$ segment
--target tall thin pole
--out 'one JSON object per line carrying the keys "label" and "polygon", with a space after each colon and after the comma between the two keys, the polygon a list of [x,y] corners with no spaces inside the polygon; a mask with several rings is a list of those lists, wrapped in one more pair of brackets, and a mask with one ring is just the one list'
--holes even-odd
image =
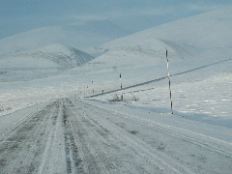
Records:
{"label": "tall thin pole", "polygon": [[94,81],[92,79],[92,94],[94,95],[95,90],[94,89]]}
{"label": "tall thin pole", "polygon": [[86,98],[88,96],[89,92],[89,85],[87,85],[86,88]]}
{"label": "tall thin pole", "polygon": [[171,83],[171,77],[170,79],[171,75],[170,77],[169,65],[168,52],[167,48],[166,50],[166,54],[167,68],[167,74],[168,72],[167,76],[169,81],[169,85],[170,99],[171,110],[171,114],[175,114],[173,112],[173,103],[172,98]]}
{"label": "tall thin pole", "polygon": [[[122,74],[120,72],[120,85],[121,91],[123,89],[122,80]],[[123,101],[123,92],[121,95],[121,101]]]}
{"label": "tall thin pole", "polygon": [[122,89],[123,85],[122,87],[122,74],[120,72],[120,84],[121,84],[120,88]]}

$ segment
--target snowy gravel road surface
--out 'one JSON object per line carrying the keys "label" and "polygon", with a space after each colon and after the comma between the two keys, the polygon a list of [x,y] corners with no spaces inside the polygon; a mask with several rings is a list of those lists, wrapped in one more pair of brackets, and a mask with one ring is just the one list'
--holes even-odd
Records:
{"label": "snowy gravel road surface", "polygon": [[[141,174],[145,173],[149,174],[195,174],[230,174],[232,170],[232,146],[230,143],[213,138],[184,129],[177,127],[166,125],[144,117],[131,114],[122,114],[101,108],[91,103],[79,100],[64,98],[51,103],[46,106],[35,107],[34,109],[28,109],[23,112],[10,114],[0,118],[1,133],[0,136],[0,174],[101,174],[105,173],[114,174]],[[15,119],[15,121],[7,122],[7,117],[12,118],[18,118],[21,113],[21,119]]]}

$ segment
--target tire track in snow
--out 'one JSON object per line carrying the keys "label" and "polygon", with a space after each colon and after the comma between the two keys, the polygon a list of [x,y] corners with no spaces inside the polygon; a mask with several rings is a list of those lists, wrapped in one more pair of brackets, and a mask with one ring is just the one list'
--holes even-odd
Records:
{"label": "tire track in snow", "polygon": [[70,121],[70,115],[68,115],[67,110],[67,106],[71,104],[69,100],[65,98],[63,106],[62,120],[64,128],[64,139],[66,159],[67,174],[85,174],[82,160],[79,155],[79,149],[77,143],[75,142],[74,135]]}
{"label": "tire track in snow", "polygon": [[[161,131],[166,138],[181,140],[186,144],[192,144],[200,149],[205,149],[209,148],[213,153],[217,153],[221,155],[232,155],[221,147],[219,142],[212,140],[203,142],[204,136],[197,137],[198,135],[178,129],[136,116],[129,115],[112,112],[112,111],[79,101],[75,102],[67,99],[61,99],[54,103],[52,103],[36,114],[19,127],[6,139],[5,143],[0,144],[0,174],[14,173],[21,174],[55,174],[102,174],[106,173],[115,174],[124,173],[128,174],[145,173],[149,174],[158,173],[177,173],[190,174],[194,173],[188,165],[184,164],[161,151],[159,151],[144,140],[140,133],[136,132],[137,129],[128,129],[128,123],[133,124],[135,128],[139,125],[146,129],[146,125],[154,127],[153,131]],[[125,127],[116,124],[118,120],[125,123]]]}
{"label": "tire track in snow", "polygon": [[[188,130],[171,126],[169,125],[165,125],[161,123],[155,122],[151,120],[144,118],[127,114],[114,111],[113,112],[105,108],[97,107],[99,106],[94,106],[90,104],[86,104],[92,106],[98,113],[99,109],[102,110],[116,117],[119,117],[123,119],[127,119],[134,122],[137,120],[136,124],[142,124],[140,125],[148,124],[154,127],[165,130],[167,134],[167,136],[171,136],[174,138],[180,138],[185,139],[185,140],[190,142],[191,143],[207,149],[211,151],[216,152],[223,155],[227,156],[229,155],[232,159],[232,154],[229,150],[227,151],[222,150],[224,149],[220,149],[221,144],[222,144],[227,147],[228,147],[229,144],[227,142],[211,137],[198,133]],[[213,143],[201,142],[205,139],[208,139]],[[176,132],[180,133],[178,134],[174,133]],[[175,130],[175,132],[172,131]]]}
{"label": "tire track in snow", "polygon": [[[115,146],[112,144],[118,144],[120,150],[120,146],[124,146],[128,147],[128,152],[131,151],[131,153],[136,152],[137,156],[136,158],[139,156],[146,161],[150,161],[148,162],[152,164],[151,165],[156,167],[156,172],[163,173],[187,173],[191,174],[195,173],[193,172],[184,166],[174,161],[170,158],[166,156],[159,153],[153,149],[152,149],[143,142],[142,141],[131,136],[131,134],[124,130],[120,128],[105,120],[103,121],[102,116],[101,118],[101,123],[100,123],[90,115],[88,114],[85,118],[87,123],[89,124],[88,129],[89,129],[93,130],[90,132],[94,132],[96,137],[103,137],[102,140],[104,142],[110,146]],[[107,133],[110,136],[114,137],[117,141],[112,142],[112,139],[106,139],[106,138]],[[85,113],[89,113],[87,112],[92,109],[91,107],[85,108],[85,106],[82,106]],[[98,111],[100,112],[98,112],[94,111],[95,115],[98,114],[103,116],[106,113]],[[150,173],[154,173],[151,171],[146,171],[146,169],[143,169],[143,172]],[[78,105],[85,105],[80,103],[79,103]]]}
{"label": "tire track in snow", "polygon": [[66,166],[65,147],[64,142],[64,131],[62,118],[63,116],[63,101],[64,100],[60,99],[56,101],[56,108],[55,112],[51,118],[48,131],[48,137],[44,144],[46,144],[45,149],[43,153],[37,174],[45,174],[43,173],[50,174],[65,174],[67,173]]}
{"label": "tire track in snow", "polygon": [[51,117],[48,115],[49,111],[53,109],[52,105],[49,105],[41,111],[35,114],[28,120],[19,127],[18,126],[10,136],[6,139],[7,143],[0,145],[0,156],[1,160],[6,161],[0,167],[2,173],[32,174],[36,172],[38,160],[43,148],[43,144],[41,142],[44,138],[46,132],[42,127],[47,126],[47,120]]}
{"label": "tire track in snow", "polygon": [[[55,134],[57,130],[57,124],[58,114],[60,113],[58,113],[60,105],[59,102],[57,102],[55,103],[56,107],[56,110],[55,110],[51,119],[52,123],[52,125],[47,127],[47,132],[50,132],[48,136],[48,138],[46,142],[45,149],[42,156],[41,162],[39,166],[39,168],[37,174],[43,174],[45,172],[46,162],[48,161],[50,153],[49,153],[52,147],[53,141],[54,143],[55,135]],[[55,126],[55,128],[53,127],[52,126],[54,126]]]}
{"label": "tire track in snow", "polygon": [[13,128],[5,133],[4,132],[4,136],[0,138],[2,138],[2,140],[0,140],[0,145],[6,142],[7,139],[12,135],[16,133],[19,128],[20,130],[20,127],[22,127],[29,122],[31,118],[35,116],[37,114],[39,114],[43,111],[36,111],[38,112],[33,112],[26,115],[28,116],[24,117],[17,122]]}
{"label": "tire track in snow", "polygon": [[[206,158],[212,156],[212,154],[217,158],[222,160],[227,167],[225,173],[230,172],[232,168],[228,163],[232,162],[231,145],[222,141],[212,138],[206,136],[198,133],[193,132],[189,130],[179,128],[167,125],[148,119],[137,116],[125,114],[121,114],[120,112],[111,111],[107,109],[100,107],[92,105],[91,112],[97,115],[102,115],[101,119],[104,118],[121,128],[128,132],[127,125],[138,125],[142,127],[149,126],[149,129],[155,133],[154,136],[158,133],[165,137],[169,137],[169,139],[173,139],[175,141],[179,144],[183,143],[186,144],[186,149],[188,144],[196,150],[196,152],[192,152],[193,156],[197,151],[199,154],[204,153]],[[142,140],[147,144],[146,141],[141,134],[138,138]],[[207,165],[211,165],[216,161],[211,159]],[[181,159],[187,165],[193,166],[182,159]],[[91,107],[88,103],[86,109]],[[218,166],[220,168],[222,165],[222,161]],[[122,123],[122,126],[117,123],[118,121]],[[174,158],[176,158],[179,162],[178,155]],[[174,150],[173,155],[177,154]],[[196,167],[194,171],[198,170]],[[102,113],[105,112],[105,114]],[[197,162],[198,163],[201,161]],[[197,172],[198,173],[201,171]],[[214,172],[216,171],[211,171]],[[90,109],[89,110],[90,113]]]}
{"label": "tire track in snow", "polygon": [[[86,133],[87,133],[83,127],[83,122],[78,119],[82,116],[78,113],[80,112],[74,113],[71,111],[74,106],[71,100],[67,99],[65,99],[64,106],[64,122],[66,125],[66,135],[68,135],[69,141],[67,142],[71,143],[71,149],[67,151],[69,152],[70,151],[72,155],[71,156],[72,158],[71,163],[73,167],[72,167],[77,173],[84,174],[100,174],[104,173],[104,171],[100,171],[97,163],[89,148],[89,143],[91,142],[86,141],[85,137]],[[69,147],[68,145],[67,143],[67,147]]]}

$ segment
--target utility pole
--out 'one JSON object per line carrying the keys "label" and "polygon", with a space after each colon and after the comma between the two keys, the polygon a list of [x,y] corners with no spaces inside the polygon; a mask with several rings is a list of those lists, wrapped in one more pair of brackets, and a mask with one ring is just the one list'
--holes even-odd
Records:
{"label": "utility pole", "polygon": [[122,90],[123,85],[122,87],[122,76],[120,72],[120,82],[121,86],[120,86]]}
{"label": "utility pole", "polygon": [[86,88],[86,96],[88,96],[89,92],[89,85],[87,85]]}
{"label": "utility pole", "polygon": [[93,96],[95,91],[94,88],[94,84],[93,86],[94,81],[92,79],[92,94]]}
{"label": "utility pole", "polygon": [[172,98],[171,83],[171,77],[169,69],[169,62],[168,55],[168,51],[166,48],[166,55],[167,69],[167,75],[169,82],[169,88],[170,98],[171,112],[172,116],[174,114],[173,111],[173,103]]}
{"label": "utility pole", "polygon": [[83,87],[83,93],[85,99],[86,95],[85,84]]}
{"label": "utility pole", "polygon": [[[123,89],[122,80],[122,74],[120,72],[120,85],[121,91]],[[123,101],[123,92],[121,95],[121,101]]]}

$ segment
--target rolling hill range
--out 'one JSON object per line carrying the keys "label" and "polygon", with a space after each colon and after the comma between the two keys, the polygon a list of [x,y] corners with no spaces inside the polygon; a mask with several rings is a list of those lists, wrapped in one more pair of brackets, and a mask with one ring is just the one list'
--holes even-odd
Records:
{"label": "rolling hill range", "polygon": [[[146,80],[166,74],[164,55],[166,49],[168,49],[172,73],[176,73],[180,71],[184,71],[196,67],[209,64],[230,58],[231,52],[232,39],[230,34],[230,30],[232,26],[231,19],[231,7],[220,10],[214,11],[168,23],[151,29],[140,32],[106,43],[102,46],[92,49],[94,53],[104,53],[81,69],[76,70],[79,77],[82,71],[89,70],[83,75],[93,74],[95,76],[103,71],[104,73],[109,71],[114,73],[106,73],[109,77],[110,81],[117,80],[119,72],[124,73],[130,80],[135,79],[132,83],[141,81],[141,79]],[[7,59],[8,61],[12,60],[11,66],[14,67],[14,57],[22,57],[26,54],[27,59],[29,54],[34,58],[41,54],[40,51],[31,52],[47,46],[57,44],[62,44],[68,47],[73,47],[67,45],[74,45],[75,48],[86,48],[86,45],[90,46],[105,42],[111,38],[118,37],[126,34],[123,30],[111,23],[106,21],[96,22],[91,21],[83,24],[70,24],[63,27],[47,27],[34,30],[0,40],[0,58],[12,57]],[[5,66],[6,59],[3,59],[3,65]],[[131,69],[132,65],[136,70],[136,76],[133,68]],[[54,66],[49,63],[44,66]],[[53,47],[53,56],[56,51]],[[99,77],[90,77],[91,80]],[[47,57],[43,53],[42,58]],[[48,58],[50,53],[48,51]],[[6,73],[2,71],[1,74]]]}
{"label": "rolling hill range", "polygon": [[152,56],[151,51],[158,54],[152,54],[157,57],[160,50],[165,49],[165,48],[170,49],[171,57],[176,58],[183,59],[202,60],[210,58],[211,60],[230,56],[232,54],[231,50],[232,40],[231,31],[232,23],[231,21],[232,17],[231,13],[232,7],[224,8],[223,9],[206,13],[201,14],[196,16],[186,18],[166,24],[125,37],[111,42],[104,45],[101,49],[108,50],[108,55],[115,50],[119,52],[121,49],[124,53],[125,51],[132,52],[137,50],[136,53],[140,52]]}
{"label": "rolling hill range", "polygon": [[[51,77],[47,76],[42,79],[25,83],[21,82],[13,83],[15,85],[6,84],[2,84],[2,89],[7,90],[14,88],[16,85],[18,89],[13,96],[17,96],[21,88],[25,89],[25,85],[36,94],[40,93],[42,97],[44,91],[55,94],[59,93],[63,94],[70,91],[76,90],[83,94],[87,85],[90,95],[94,87],[96,93],[101,93],[103,89],[105,91],[120,88],[119,74],[122,73],[122,82],[124,87],[149,81],[162,77],[166,77],[166,72],[165,49],[169,50],[170,70],[171,74],[180,74],[177,76],[173,76],[173,86],[178,85],[178,89],[181,89],[180,94],[175,97],[180,98],[189,94],[192,88],[198,95],[194,95],[193,105],[197,102],[202,105],[202,98],[207,98],[206,93],[204,92],[199,93],[198,88],[211,89],[210,95],[215,94],[215,99],[219,99],[224,101],[222,106],[228,110],[231,107],[227,107],[230,103],[229,95],[225,96],[224,94],[229,92],[229,88],[232,65],[231,64],[231,34],[232,22],[231,7],[221,9],[169,23],[147,30],[110,42],[98,47],[94,52],[102,52],[103,54],[90,61],[77,68],[70,69],[61,74]],[[154,87],[159,89],[155,93],[161,95],[158,100],[145,96],[154,96],[153,90],[149,91],[146,95],[140,94],[141,103],[155,103],[159,106],[162,102],[162,106],[168,106],[168,96],[164,92],[167,88],[167,83],[165,79],[162,82],[150,87],[151,84],[139,87],[141,90]],[[180,101],[178,105],[181,110],[192,110],[184,108]],[[208,102],[204,110],[208,110],[212,107]],[[221,89],[217,89],[219,81],[222,84]],[[51,59],[46,59],[50,62],[45,65],[55,66],[50,63]],[[191,85],[192,82],[196,84],[194,89]],[[210,80],[209,85],[204,81]],[[54,49],[54,56],[58,53]],[[223,109],[218,109],[221,114]],[[216,101],[213,105],[219,105]],[[23,96],[25,91],[19,95]]]}
{"label": "rolling hill range", "polygon": [[[129,98],[133,97],[133,91],[137,91],[135,95],[139,98],[140,102],[137,103],[164,108],[169,107],[169,98],[167,82],[165,79],[167,73],[166,69],[165,50],[169,50],[170,71],[173,76],[172,80],[175,106],[177,110],[185,112],[204,114],[208,116],[230,116],[231,110],[231,95],[232,53],[231,49],[232,45],[231,31],[232,25],[232,20],[231,7],[227,7],[219,10],[210,12],[176,21],[134,34],[105,44],[97,49],[105,53],[78,69],[74,69],[69,73],[66,74],[67,80],[72,80],[75,73],[75,80],[90,86],[92,79],[95,83],[91,88],[93,88],[100,93],[103,91],[109,91],[113,89],[119,89],[122,82],[124,87],[142,83],[142,86],[126,90]],[[111,100],[114,93],[110,93],[104,100]],[[154,82],[164,76],[164,80],[157,83],[145,83],[148,82]],[[122,81],[120,82],[119,76],[120,72],[122,75]],[[146,92],[142,92],[147,89],[151,89]],[[92,94],[90,89],[88,95]],[[84,90],[82,86],[80,90]]]}
{"label": "rolling hill range", "polygon": [[54,44],[48,46],[33,50],[29,51],[23,51],[19,53],[9,54],[0,58],[0,66],[1,70],[0,81],[6,81],[4,82],[10,81],[33,80],[37,78],[48,77],[55,74],[60,73],[66,70],[80,66],[93,59],[93,57],[86,53],[77,49],[58,44]]}
{"label": "rolling hill range", "polygon": [[91,47],[99,45],[118,37],[126,35],[127,32],[122,29],[108,20],[104,19],[82,20],[73,18],[73,19],[65,22],[59,26],[49,26],[35,29],[10,36],[0,40],[0,61],[1,65],[0,80],[5,82],[9,81],[34,80],[34,79],[47,77],[81,65],[93,59],[93,56],[84,51]]}
{"label": "rolling hill range", "polygon": [[[183,19],[156,27],[151,29],[136,33],[126,37],[109,42],[98,48],[98,52],[104,52],[104,54],[96,58],[87,65],[90,74],[92,70],[96,74],[101,72],[109,76],[110,81],[118,81],[118,73],[123,73],[128,82],[134,80],[134,82],[144,81],[165,75],[166,73],[165,49],[168,49],[171,73],[176,73],[203,66],[207,66],[216,63],[220,64],[227,60],[230,62],[224,63],[225,67],[222,67],[215,65],[216,69],[212,68],[197,78],[204,77],[206,78],[220,72],[227,72],[231,73],[231,62],[227,59],[231,59],[232,52],[231,48],[232,44],[232,37],[231,33],[232,23],[231,7],[218,10]],[[109,74],[112,74],[111,78]]]}
{"label": "rolling hill range", "polygon": [[23,32],[10,36],[4,38],[0,40],[0,55],[18,52],[24,51],[28,51],[39,48],[49,45],[54,44],[61,44],[77,48],[86,51],[88,48],[100,45],[113,39],[127,35],[128,32],[108,20],[103,19],[89,20],[70,19],[64,22],[60,25],[53,25],[39,28],[35,28],[31,30]]}

